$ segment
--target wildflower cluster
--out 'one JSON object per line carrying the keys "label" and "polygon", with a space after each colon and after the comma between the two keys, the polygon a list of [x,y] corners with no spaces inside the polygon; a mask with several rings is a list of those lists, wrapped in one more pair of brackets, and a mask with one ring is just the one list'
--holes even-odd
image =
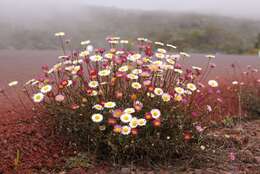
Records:
{"label": "wildflower cluster", "polygon": [[[182,152],[186,147],[199,142],[205,129],[200,121],[204,117],[210,114],[213,108],[205,102],[198,103],[198,99],[203,100],[203,91],[205,87],[201,82],[203,72],[201,67],[193,67],[186,69],[179,63],[181,59],[189,59],[190,55],[184,52],[177,52],[174,45],[151,41],[145,38],[137,38],[137,48],[132,50],[127,49],[129,42],[118,37],[107,37],[109,48],[94,48],[89,41],[81,41],[83,50],[59,57],[59,62],[50,68],[43,66],[44,76],[38,79],[33,79],[27,82],[25,87],[32,96],[33,102],[37,103],[37,107],[42,109],[53,117],[57,129],[69,135],[78,142],[83,142],[87,148],[108,154],[115,159],[129,159],[147,156],[152,159],[160,159],[169,158]],[[218,87],[218,81],[210,80],[206,85],[213,90]],[[57,33],[57,37],[64,37],[64,33]]]}

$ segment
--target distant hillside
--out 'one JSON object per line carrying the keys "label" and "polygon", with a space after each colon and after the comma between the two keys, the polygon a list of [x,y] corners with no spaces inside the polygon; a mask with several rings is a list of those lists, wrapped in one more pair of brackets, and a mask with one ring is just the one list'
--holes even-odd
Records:
{"label": "distant hillside", "polygon": [[[30,13],[21,12],[16,15],[9,16],[0,14],[0,49],[53,49],[57,48],[57,43],[56,39],[53,35],[54,32],[61,31],[65,31],[76,48],[81,40],[90,39],[98,46],[107,35],[116,35],[125,38],[147,37],[155,41],[160,41],[175,44],[182,50],[194,52],[210,52],[239,53],[243,53],[253,48],[256,41],[257,35],[260,31],[260,22],[243,19],[242,20],[225,17],[201,15],[200,14],[174,13],[155,11],[126,11],[113,8],[81,6],[68,8],[61,10],[55,10],[47,13],[43,10],[36,16]],[[34,13],[38,10],[34,8]]]}

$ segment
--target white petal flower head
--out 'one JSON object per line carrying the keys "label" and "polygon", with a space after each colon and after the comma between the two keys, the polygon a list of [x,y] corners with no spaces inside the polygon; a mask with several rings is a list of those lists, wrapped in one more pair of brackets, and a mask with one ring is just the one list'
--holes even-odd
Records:
{"label": "white petal flower head", "polygon": [[190,55],[188,53],[184,52],[180,52],[180,55],[184,57],[190,57]]}
{"label": "white petal flower head", "polygon": [[108,101],[110,102],[106,102],[104,105],[105,108],[109,108],[110,109],[115,107],[116,105],[116,103],[114,102]]}
{"label": "white petal flower head", "polygon": [[216,57],[213,55],[206,55],[206,58],[210,59],[214,59]]}
{"label": "white petal flower head", "polygon": [[40,92],[44,94],[50,92],[52,90],[52,86],[50,85],[46,85],[42,87],[40,91],[42,91]]}
{"label": "white petal flower head", "polygon": [[128,66],[126,64],[125,66],[121,66],[118,70],[118,71],[123,72],[129,71],[128,70]]}
{"label": "white petal flower head", "polygon": [[99,77],[100,76],[109,76],[111,72],[109,69],[105,69],[98,72]]}
{"label": "white petal flower head", "polygon": [[202,69],[201,67],[193,66],[192,65],[192,69],[199,71],[203,70]]}
{"label": "white petal flower head", "polygon": [[135,109],[133,108],[126,108],[124,111],[124,113],[130,114],[135,113]]}
{"label": "white petal flower head", "polygon": [[129,124],[130,127],[132,128],[136,128],[138,125],[138,119],[135,117],[133,117]]}
{"label": "white petal flower head", "polygon": [[128,60],[135,62],[136,61],[141,58],[141,54],[132,54],[134,55],[128,56]]}
{"label": "white petal flower head", "polygon": [[36,93],[38,94],[34,94],[33,97],[33,101],[36,103],[40,103],[42,100],[43,102],[44,96],[42,93]]}
{"label": "white petal flower head", "polygon": [[138,75],[132,74],[127,74],[127,78],[131,79],[132,80],[137,80],[139,78]]}
{"label": "white petal flower head", "polygon": [[132,119],[132,115],[127,113],[125,113],[121,115],[120,118],[121,122],[125,123],[129,123]]}
{"label": "white petal flower head", "polygon": [[9,83],[8,86],[11,87],[16,86],[18,83],[18,81],[13,81]]}
{"label": "white petal flower head", "polygon": [[93,106],[94,109],[99,110],[103,110],[103,106],[99,104],[97,104]]}
{"label": "white petal flower head", "polygon": [[165,93],[162,95],[162,100],[165,102],[169,102],[171,100],[171,96],[169,94]]}
{"label": "white petal flower head", "polygon": [[142,87],[140,83],[136,82],[134,82],[131,84],[132,88],[139,90],[137,89],[141,89],[141,87]]}
{"label": "white petal flower head", "polygon": [[161,113],[159,109],[152,109],[151,112],[151,114],[154,119],[158,119],[161,115]]}
{"label": "white petal flower head", "polygon": [[167,58],[166,60],[169,64],[174,65],[175,64],[175,60],[170,58]]}
{"label": "white petal flower head", "polygon": [[87,41],[81,41],[81,45],[86,45],[90,44],[90,40],[85,40]]}
{"label": "white petal flower head", "polygon": [[90,88],[97,88],[99,84],[98,83],[97,81],[90,81],[88,84]]}
{"label": "white petal flower head", "polygon": [[155,94],[158,95],[162,95],[163,94],[163,90],[160,88],[155,88],[154,91]]}
{"label": "white petal flower head", "polygon": [[96,123],[101,123],[99,122],[103,121],[103,115],[101,114],[93,114],[91,117],[92,121]]}
{"label": "white petal flower head", "polygon": [[160,59],[162,59],[166,56],[162,53],[155,53],[155,56]]}
{"label": "white petal flower head", "polygon": [[142,70],[140,69],[136,69],[132,70],[132,73],[136,75],[143,73],[142,72]]}
{"label": "white petal flower head", "polygon": [[54,36],[60,37],[65,36],[65,33],[63,32],[58,32],[54,34],[56,35]]}
{"label": "white petal flower head", "polygon": [[238,85],[240,83],[238,81],[234,81],[233,80],[232,85]]}
{"label": "white petal flower head", "polygon": [[195,91],[197,89],[196,85],[192,83],[188,83],[187,85],[187,89],[192,90],[190,91]]}
{"label": "white petal flower head", "polygon": [[85,51],[80,52],[79,56],[81,57],[85,57],[89,55],[89,51],[85,50]]}
{"label": "white petal flower head", "polygon": [[176,49],[177,47],[171,44],[167,44],[166,46],[171,48]]}
{"label": "white petal flower head", "polygon": [[209,80],[208,83],[208,85],[214,88],[218,87],[218,82],[215,80]]}
{"label": "white petal flower head", "polygon": [[102,56],[98,55],[94,55],[90,57],[90,60],[94,62],[98,62],[102,60],[104,58]]}
{"label": "white petal flower head", "polygon": [[142,119],[138,119],[138,126],[145,126],[147,122],[146,119],[140,118]]}
{"label": "white petal flower head", "polygon": [[123,126],[121,129],[121,133],[124,135],[129,135],[131,132],[131,128],[128,126]]}
{"label": "white petal flower head", "polygon": [[114,58],[113,57],[113,54],[111,53],[107,53],[106,55],[105,53],[105,58],[110,59]]}
{"label": "white petal flower head", "polygon": [[175,92],[179,94],[184,94],[184,89],[180,87],[175,87]]}
{"label": "white petal flower head", "polygon": [[168,52],[166,50],[162,48],[159,48],[156,50],[160,53],[166,54]]}
{"label": "white petal flower head", "polygon": [[154,44],[162,46],[164,46],[164,43],[156,41],[155,43],[154,41]]}

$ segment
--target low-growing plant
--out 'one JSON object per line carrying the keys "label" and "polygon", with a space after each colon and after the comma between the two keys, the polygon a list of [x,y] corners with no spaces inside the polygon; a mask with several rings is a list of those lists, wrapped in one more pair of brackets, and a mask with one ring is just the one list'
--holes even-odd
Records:
{"label": "low-growing plant", "polygon": [[111,160],[115,163],[125,163],[131,161],[139,162],[141,161],[166,162],[173,158],[191,153],[193,146],[198,146],[202,142],[204,129],[207,122],[223,111],[224,102],[217,81],[210,79],[205,86],[203,83],[211,70],[216,65],[209,63],[215,56],[207,55],[208,62],[205,71],[195,66],[185,68],[180,63],[183,59],[187,59],[191,56],[184,52],[178,52],[174,45],[151,41],[144,38],[137,38],[137,47],[130,50],[129,41],[114,37],[107,38],[109,48],[93,48],[89,41],[81,42],[82,50],[66,53],[64,38],[64,33],[55,33],[61,42],[64,55],[59,57],[59,62],[52,67],[44,66],[43,70],[44,74],[42,78],[29,80],[24,87],[28,96],[32,96],[32,100],[37,111],[50,115],[56,131],[68,137],[69,140],[75,142],[82,147],[82,151],[89,151],[99,159]]}

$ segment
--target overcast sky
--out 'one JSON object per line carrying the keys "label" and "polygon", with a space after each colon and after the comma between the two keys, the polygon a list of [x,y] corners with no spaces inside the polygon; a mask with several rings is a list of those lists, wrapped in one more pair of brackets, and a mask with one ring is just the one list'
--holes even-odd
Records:
{"label": "overcast sky", "polygon": [[[179,11],[196,12],[200,13],[213,14],[217,14],[230,16],[237,17],[242,17],[260,19],[260,0],[0,0],[0,11],[4,10],[7,11],[14,9],[13,12],[17,7],[21,7],[29,11],[34,7],[39,7],[36,9],[43,7],[44,5],[49,7],[54,6],[62,8],[66,6],[69,7],[74,4],[80,3],[101,6],[105,6],[121,8],[128,9],[155,10],[165,10],[174,12]],[[41,11],[38,13],[48,13],[48,11]]]}
{"label": "overcast sky", "polygon": [[110,6],[129,9],[157,10],[180,11],[189,11],[203,13],[209,13],[225,15],[229,15],[241,17],[251,17],[260,18],[260,0],[91,0],[93,1],[87,0],[81,0],[89,4],[106,6]]}

